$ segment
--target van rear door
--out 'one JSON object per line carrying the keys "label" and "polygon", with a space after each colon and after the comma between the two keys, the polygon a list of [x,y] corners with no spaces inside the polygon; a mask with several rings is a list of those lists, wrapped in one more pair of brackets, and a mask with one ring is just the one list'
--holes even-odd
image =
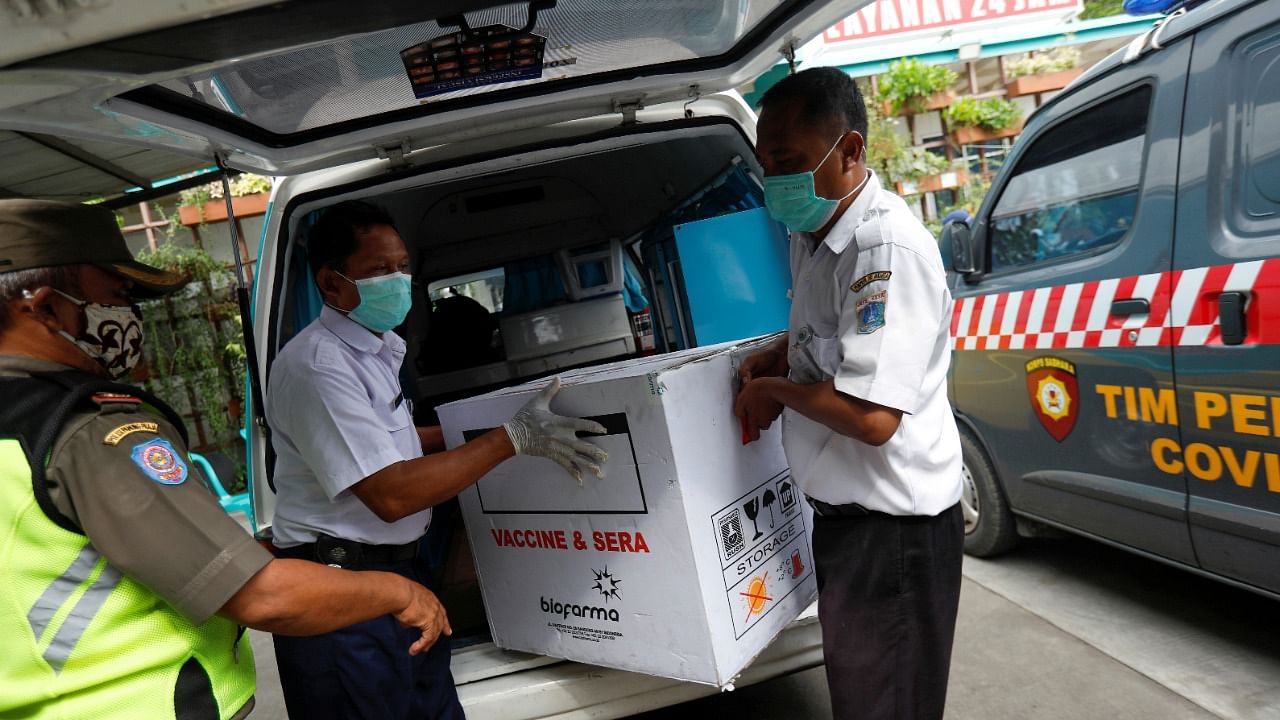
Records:
{"label": "van rear door", "polygon": [[0,102],[0,126],[89,139],[111,139],[209,157],[216,153],[234,168],[282,176],[376,157],[395,159],[421,148],[611,113],[630,119],[637,108],[678,100],[691,100],[748,83],[865,2],[840,3],[833,0],[673,0],[661,4],[588,0],[537,0],[504,4],[477,2],[422,3],[393,0],[378,4],[378,12],[340,0],[278,3],[17,61],[0,69],[0,85],[15,102]]}
{"label": "van rear door", "polygon": [[1280,404],[1280,24],[1272,3],[1259,3],[1197,33],[1190,75],[1180,167],[1174,273],[1177,278],[1174,358],[1182,433],[1180,444],[1169,442],[1152,452],[1162,471],[1186,474],[1189,483],[1191,536],[1202,568],[1280,594]]}
{"label": "van rear door", "polygon": [[1154,470],[1147,448],[1161,437],[1177,434],[1171,348],[1163,343],[1173,227],[1173,181],[1190,42],[1183,41],[1054,101],[1033,118],[981,212],[975,234],[988,248],[985,277],[956,287],[954,387],[955,406],[983,441],[1015,511],[1186,563],[1194,563],[1186,525],[1184,479]]}

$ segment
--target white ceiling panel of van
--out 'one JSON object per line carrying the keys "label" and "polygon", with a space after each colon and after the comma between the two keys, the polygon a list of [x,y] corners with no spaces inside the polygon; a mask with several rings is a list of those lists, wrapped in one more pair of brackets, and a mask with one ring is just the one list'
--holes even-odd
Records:
{"label": "white ceiling panel of van", "polygon": [[[334,41],[176,78],[151,87],[155,90],[171,92],[221,114],[234,116],[275,135],[286,135],[427,104],[620,71],[646,65],[661,65],[717,56],[727,52],[781,4],[781,0],[715,0],[668,0],[657,2],[603,3],[593,0],[560,0],[556,7],[540,13],[533,34],[547,38],[541,77],[455,90],[418,101],[399,53],[404,49],[457,31],[456,27],[430,21]],[[530,13],[527,2],[466,14],[471,28],[499,25],[520,28]]]}
{"label": "white ceiling panel of van", "polygon": [[[111,140],[211,160],[216,153],[229,167],[274,175],[294,174],[375,157],[391,158],[419,149],[611,113],[623,119],[631,109],[708,95],[747,83],[868,0],[658,0],[654,1],[540,0],[501,4],[471,0],[386,0],[364,5],[342,0],[295,0],[224,15],[162,31],[152,30],[26,60],[0,68],[0,128],[91,141]],[[430,55],[442,82],[431,88],[411,82],[402,52],[454,33],[461,52],[479,36],[459,30],[505,27],[527,30],[541,43],[541,66],[521,79],[493,76],[497,55],[490,54],[485,78],[494,84],[444,83],[444,66],[434,48]]]}

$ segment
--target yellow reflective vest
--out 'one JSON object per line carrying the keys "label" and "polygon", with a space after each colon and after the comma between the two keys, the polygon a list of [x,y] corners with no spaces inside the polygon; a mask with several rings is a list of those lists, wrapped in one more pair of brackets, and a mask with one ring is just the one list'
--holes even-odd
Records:
{"label": "yellow reflective vest", "polygon": [[[236,624],[217,616],[196,626],[149,589],[121,573],[95,551],[88,538],[52,505],[45,486],[44,465],[59,430],[70,416],[85,409],[84,400],[95,391],[141,395],[136,388],[112,384],[78,373],[56,373],[29,378],[0,378],[0,396],[7,398],[0,409],[0,589],[0,718],[18,717],[45,720],[144,718],[152,720],[229,720],[246,714],[253,700],[255,673],[251,652]],[[140,395],[173,419],[175,414],[153,397]]]}

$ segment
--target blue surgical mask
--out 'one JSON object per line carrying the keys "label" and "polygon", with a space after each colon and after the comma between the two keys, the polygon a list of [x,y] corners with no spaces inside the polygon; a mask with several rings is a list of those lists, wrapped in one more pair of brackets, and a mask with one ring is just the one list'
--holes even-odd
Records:
{"label": "blue surgical mask", "polygon": [[828,152],[814,169],[806,172],[766,177],[763,182],[766,208],[772,217],[785,225],[792,231],[813,232],[822,228],[831,220],[842,201],[858,192],[866,183],[871,173],[852,191],[839,199],[831,199],[818,196],[815,189],[815,173],[831,156],[834,150],[848,133],[846,131],[831,147]]}
{"label": "blue surgical mask", "polygon": [[402,324],[412,305],[412,279],[410,275],[400,272],[374,277],[354,280],[334,270],[339,276],[356,286],[360,300],[356,307],[347,313],[349,318],[377,334],[387,332]]}

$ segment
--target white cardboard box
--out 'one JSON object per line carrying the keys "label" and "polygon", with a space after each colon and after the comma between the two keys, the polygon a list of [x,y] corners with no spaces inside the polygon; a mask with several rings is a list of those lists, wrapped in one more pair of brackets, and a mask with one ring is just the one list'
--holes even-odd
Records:
{"label": "white cardboard box", "polygon": [[[558,466],[546,459],[522,456],[508,460],[462,494],[460,500],[494,640],[500,647],[719,686],[729,683],[817,596],[810,541],[811,514],[788,473],[777,423],[759,441],[743,447],[732,404],[737,364],[748,348],[723,345],[564,373],[562,390],[551,405],[557,413],[594,418],[611,431],[593,440],[610,452],[604,481],[588,477],[581,488]],[[449,448],[508,420],[546,381],[542,381],[444,405],[438,409]]]}

